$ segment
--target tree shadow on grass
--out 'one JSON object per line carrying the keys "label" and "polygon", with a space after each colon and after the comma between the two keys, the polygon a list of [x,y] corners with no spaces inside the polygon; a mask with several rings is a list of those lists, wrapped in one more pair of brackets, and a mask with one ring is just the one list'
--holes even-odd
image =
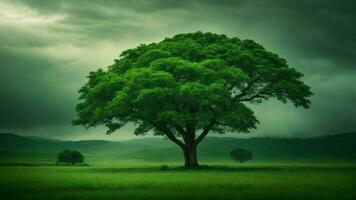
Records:
{"label": "tree shadow on grass", "polygon": [[124,172],[144,173],[149,172],[210,172],[208,171],[217,172],[235,172],[256,171],[274,171],[283,170],[283,168],[275,167],[237,167],[233,166],[213,165],[205,165],[195,168],[191,168],[193,169],[183,167],[183,166],[179,167],[173,166],[175,167],[170,167],[166,165],[164,165],[157,167],[158,166],[142,167],[138,167],[116,168],[97,168],[87,169],[87,170],[95,172],[107,173]]}
{"label": "tree shadow on grass", "polygon": [[352,171],[356,172],[356,166],[352,165],[328,166],[308,166],[304,165],[298,166],[280,166],[276,165],[266,166],[261,166],[257,165],[251,166],[237,166],[215,165],[203,165],[199,167],[191,169],[188,169],[182,166],[181,167],[173,166],[162,165],[162,166],[137,167],[110,168],[91,168],[85,169],[92,172],[105,173],[122,173],[126,172],[133,173],[161,172],[237,172],[235,173],[242,172],[263,172],[270,171],[268,172],[279,171],[284,171],[288,172],[293,171],[328,171],[332,170],[333,171],[337,170],[342,171]]}
{"label": "tree shadow on grass", "polygon": [[196,168],[188,169],[182,166],[170,166],[166,165],[156,166],[150,166],[116,167],[106,167],[96,166],[88,167],[87,168],[88,164],[70,166],[72,165],[60,165],[41,163],[0,163],[0,167],[38,167],[42,166],[55,167],[83,167],[83,171],[84,170],[88,172],[103,173],[127,173],[168,172],[230,172],[232,173],[247,172],[295,172],[316,171],[321,172],[336,171],[340,171],[344,172],[347,171],[356,173],[356,164],[336,165],[295,165],[202,165]]}
{"label": "tree shadow on grass", "polygon": [[0,163],[0,167],[32,167],[49,166],[64,166],[81,167],[85,167],[90,166],[90,165],[86,163],[80,164],[70,165],[72,164],[63,164],[41,163]]}

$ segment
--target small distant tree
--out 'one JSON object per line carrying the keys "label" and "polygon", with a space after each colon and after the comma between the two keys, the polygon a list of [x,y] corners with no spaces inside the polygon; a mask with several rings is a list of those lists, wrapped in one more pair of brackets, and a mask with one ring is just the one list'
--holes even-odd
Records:
{"label": "small distant tree", "polygon": [[63,163],[75,165],[75,164],[79,164],[83,163],[84,159],[84,157],[79,151],[71,150],[66,149],[58,153],[57,158],[57,163]]}
{"label": "small distant tree", "polygon": [[236,148],[234,149],[230,152],[230,156],[236,161],[242,163],[249,160],[252,160],[253,158],[252,152],[248,150],[240,148]]}

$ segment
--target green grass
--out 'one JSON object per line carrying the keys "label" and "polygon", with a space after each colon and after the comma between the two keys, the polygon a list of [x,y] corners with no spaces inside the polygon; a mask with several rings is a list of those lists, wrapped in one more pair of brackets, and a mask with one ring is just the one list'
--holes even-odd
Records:
{"label": "green grass", "polygon": [[[101,200],[116,199],[131,200],[146,199],[165,200],[175,199],[218,200],[222,199],[231,200],[237,199],[241,200],[277,199],[300,200],[323,199],[354,200],[356,196],[356,163],[351,159],[347,162],[321,162],[324,160],[313,160],[313,162],[302,162],[296,159],[264,160],[255,160],[244,164],[235,163],[230,160],[215,160],[209,157],[199,159],[204,166],[198,170],[186,170],[181,167],[182,163],[182,155],[172,160],[152,161],[145,156],[124,157],[112,154],[85,154],[85,160],[90,166],[54,166],[56,154],[52,152],[35,154],[31,153],[22,153],[0,154],[0,199],[11,200]],[[161,154],[155,153],[153,158],[158,159]],[[168,165],[168,169],[161,166]]]}
{"label": "green grass", "polygon": [[98,199],[102,200],[111,199],[199,199],[293,199],[356,199],[356,165],[330,165],[326,164],[320,165],[312,164],[308,165],[294,164],[283,165],[279,164],[249,164],[237,165],[233,164],[225,165],[212,165],[199,170],[184,170],[175,164],[171,165],[165,170],[160,170],[160,164],[154,163],[141,163],[128,162],[120,164],[116,163],[115,168],[108,164],[95,166],[83,167],[49,166],[0,166],[0,195],[2,199],[11,199],[42,200],[63,199],[67,200],[76,199]]}
{"label": "green grass", "polygon": [[[165,140],[149,139],[135,140],[123,142],[91,141],[68,142],[26,138],[9,134],[0,136],[0,199],[9,200],[52,200],[56,199],[71,200],[96,200],[121,199],[126,200],[149,199],[161,200],[172,199],[190,199],[203,200],[236,199],[243,200],[274,199],[302,200],[321,199],[354,200],[356,196],[356,164],[355,143],[356,133],[312,139],[284,139],[262,138],[243,140],[228,138],[207,138],[199,148],[199,157],[200,163],[206,165],[198,170],[184,170],[181,166],[183,161],[182,154],[177,147]],[[54,165],[57,152],[66,148],[77,149],[84,153],[85,160],[90,166],[58,166]],[[254,161],[237,165],[229,157],[229,151],[235,147],[241,147],[249,149],[254,153]]]}

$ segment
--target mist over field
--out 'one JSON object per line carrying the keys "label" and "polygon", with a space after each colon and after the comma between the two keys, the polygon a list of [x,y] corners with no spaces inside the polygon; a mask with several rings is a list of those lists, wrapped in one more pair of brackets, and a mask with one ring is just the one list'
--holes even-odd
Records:
{"label": "mist over field", "polygon": [[[133,162],[177,164],[181,164],[183,160],[180,149],[173,143],[166,139],[156,138],[145,138],[122,141],[89,140],[75,141],[50,140],[45,138],[24,137],[12,134],[0,134],[0,156],[3,160],[0,164],[13,164],[14,160],[8,159],[17,156],[24,159],[17,159],[16,164],[28,164],[29,158],[33,157],[39,163],[43,162],[52,165],[57,153],[64,149],[74,149],[78,150],[86,156],[86,163],[96,164],[111,163],[115,165],[122,163]],[[264,164],[273,163],[288,163],[286,164],[304,163],[315,164],[322,163],[326,164],[331,163],[356,163],[356,133],[345,133],[330,136],[318,137],[305,139],[293,138],[257,138],[241,139],[221,137],[222,138],[210,137],[206,138],[198,148],[199,158],[202,164],[214,164],[218,163],[233,164],[234,162],[229,155],[231,150],[237,147],[248,149],[253,152],[253,160],[248,163],[260,163]]]}

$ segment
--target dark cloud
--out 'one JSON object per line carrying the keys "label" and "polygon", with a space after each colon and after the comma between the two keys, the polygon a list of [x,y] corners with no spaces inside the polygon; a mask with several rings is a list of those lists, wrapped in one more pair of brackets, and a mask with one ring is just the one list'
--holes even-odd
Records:
{"label": "dark cloud", "polygon": [[62,86],[66,80],[63,80],[60,76],[60,72],[57,66],[59,63],[48,58],[37,55],[25,54],[7,49],[0,48],[0,58],[2,62],[0,66],[0,72],[1,76],[0,83],[0,90],[1,94],[0,103],[0,127],[5,128],[31,127],[45,125],[67,125],[70,121],[73,112],[73,108],[72,104],[76,102],[66,95],[72,92],[65,90]]}
{"label": "dark cloud", "polygon": [[[163,0],[149,1],[145,0],[133,1],[68,1],[64,0],[52,1],[34,0],[30,1],[18,0],[0,0],[0,124],[0,129],[15,132],[21,131],[26,134],[35,134],[40,132],[47,136],[64,137],[74,133],[78,137],[89,132],[98,136],[103,134],[104,130],[98,129],[87,131],[69,125],[75,114],[73,109],[76,103],[78,89],[85,81],[85,77],[89,71],[111,64],[122,50],[134,47],[142,43],[154,42],[178,33],[191,32],[199,30],[221,33],[242,38],[250,38],[262,44],[268,49],[279,54],[288,60],[289,64],[305,74],[304,80],[310,85],[315,94],[312,98],[312,106],[310,110],[295,109],[291,104],[283,104],[273,101],[253,107],[262,124],[251,135],[307,136],[356,130],[356,106],[356,90],[354,86],[356,82],[356,27],[352,24],[356,16],[356,4],[351,0],[338,1],[334,0],[304,0],[296,1],[274,0],[259,1],[241,0],[227,0],[217,1],[211,0],[183,1]],[[126,134],[132,131],[129,127],[120,132]]]}

